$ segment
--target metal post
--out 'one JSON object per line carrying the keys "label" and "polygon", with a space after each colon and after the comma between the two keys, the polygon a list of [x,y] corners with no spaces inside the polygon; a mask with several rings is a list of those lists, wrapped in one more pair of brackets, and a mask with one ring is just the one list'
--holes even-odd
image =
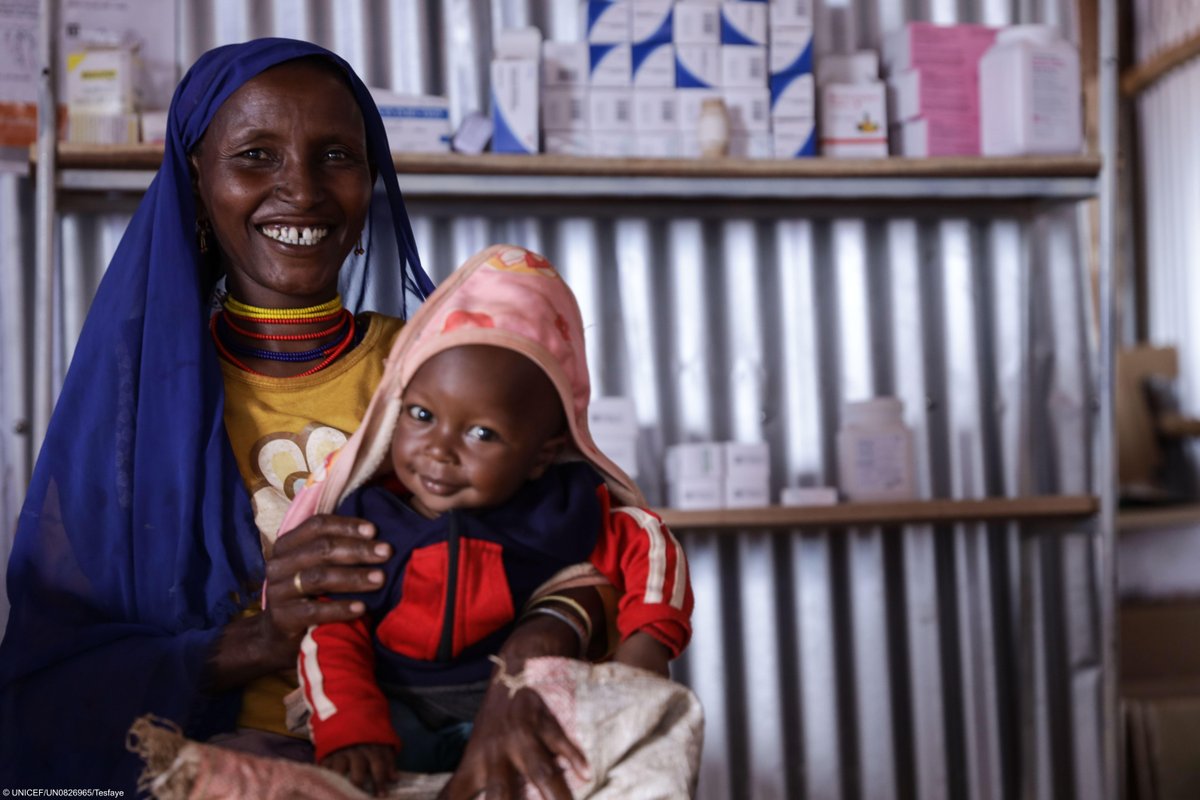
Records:
{"label": "metal post", "polygon": [[38,121],[35,226],[36,233],[33,378],[33,398],[30,452],[36,455],[45,436],[54,401],[55,296],[56,250],[56,206],[57,82],[58,72],[56,65],[57,3],[52,0],[39,0],[39,42]]}

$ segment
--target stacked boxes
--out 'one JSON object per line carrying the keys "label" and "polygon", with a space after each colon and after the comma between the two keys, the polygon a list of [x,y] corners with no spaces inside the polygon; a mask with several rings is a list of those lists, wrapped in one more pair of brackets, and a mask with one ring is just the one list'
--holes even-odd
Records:
{"label": "stacked boxes", "polygon": [[666,473],[668,484],[668,505],[681,510],[760,507],[769,505],[769,449],[766,443],[707,442],[680,444],[667,449]]}
{"label": "stacked boxes", "polygon": [[771,117],[773,136],[773,155],[779,159],[816,156],[816,118],[812,18],[810,0],[772,0],[769,9],[769,34],[768,57]]}
{"label": "stacked boxes", "polygon": [[589,430],[597,447],[620,467],[631,478],[636,479],[638,473],[637,450],[638,425],[633,400],[627,397],[596,397],[589,403],[588,418]]}
{"label": "stacked boxes", "polygon": [[590,61],[587,42],[560,42],[546,41],[542,46],[541,85],[541,113],[545,152],[572,155],[590,155],[590,102],[589,83]]}
{"label": "stacked boxes", "polygon": [[916,157],[980,154],[978,67],[981,57],[994,41],[996,29],[970,24],[946,25],[912,22],[885,38],[883,51],[893,123],[891,134],[893,154]]}
{"label": "stacked boxes", "polygon": [[539,60],[541,53],[541,37],[536,28],[505,31],[497,45],[497,58],[491,62],[491,98],[493,125],[492,151],[496,152],[530,154],[539,152],[539,89],[540,85]]}
{"label": "stacked boxes", "polygon": [[634,139],[634,155],[646,157],[670,157],[682,155],[676,134],[678,126],[678,105],[675,94],[675,47],[673,39],[674,4],[672,0],[637,0],[632,7],[631,32]]}
{"label": "stacked boxes", "polygon": [[769,3],[743,1],[739,2],[723,2],[720,6],[720,79],[721,95],[729,114],[731,132],[729,154],[736,157],[772,157],[770,102],[767,76],[767,54]]}

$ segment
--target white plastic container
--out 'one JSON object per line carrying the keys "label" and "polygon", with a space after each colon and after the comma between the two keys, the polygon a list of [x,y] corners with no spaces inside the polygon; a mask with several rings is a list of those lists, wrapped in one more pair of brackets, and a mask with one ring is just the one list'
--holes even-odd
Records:
{"label": "white plastic container", "polygon": [[837,435],[838,459],[840,489],[849,501],[881,501],[914,499],[916,495],[912,433],[902,420],[903,404],[898,398],[882,397],[845,404],[842,426]]}
{"label": "white plastic container", "polygon": [[1073,45],[1061,38],[1053,27],[1041,25],[1020,25],[1001,30],[979,64],[981,150],[984,156],[1006,156],[1036,154],[1077,154],[1082,146],[1080,65],[1078,53]]}

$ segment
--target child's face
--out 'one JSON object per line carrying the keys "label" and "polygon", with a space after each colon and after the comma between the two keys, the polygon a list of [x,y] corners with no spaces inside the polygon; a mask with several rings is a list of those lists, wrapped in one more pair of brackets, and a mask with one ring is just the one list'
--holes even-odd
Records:
{"label": "child's face", "polygon": [[447,349],[425,362],[408,382],[391,449],[393,466],[398,477],[413,494],[411,503],[418,512],[430,518],[453,508],[491,507],[509,499],[525,481],[541,475],[567,439],[561,402],[549,378],[532,361],[510,350],[491,346],[473,345]]}

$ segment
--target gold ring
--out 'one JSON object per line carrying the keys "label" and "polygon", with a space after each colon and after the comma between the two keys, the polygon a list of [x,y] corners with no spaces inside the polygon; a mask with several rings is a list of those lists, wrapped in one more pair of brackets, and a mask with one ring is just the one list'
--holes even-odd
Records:
{"label": "gold ring", "polygon": [[305,595],[306,593],[303,587],[302,582],[301,574],[298,570],[294,575],[293,584],[298,594]]}

